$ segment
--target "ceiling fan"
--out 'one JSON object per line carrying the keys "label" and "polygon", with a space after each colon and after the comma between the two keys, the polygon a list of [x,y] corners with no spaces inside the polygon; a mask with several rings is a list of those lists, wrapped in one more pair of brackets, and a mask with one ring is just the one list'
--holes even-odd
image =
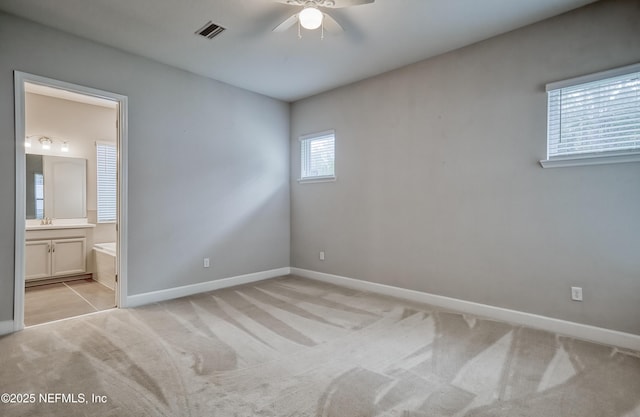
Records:
{"label": "ceiling fan", "polygon": [[322,8],[342,8],[372,3],[376,0],[273,0],[282,3],[301,7],[303,8],[285,20],[273,29],[273,32],[282,32],[287,30],[298,22],[298,35],[301,39],[300,27],[311,30],[322,28],[322,39],[324,36],[325,23],[330,30],[341,31],[343,30],[342,26],[329,14],[319,9]]}

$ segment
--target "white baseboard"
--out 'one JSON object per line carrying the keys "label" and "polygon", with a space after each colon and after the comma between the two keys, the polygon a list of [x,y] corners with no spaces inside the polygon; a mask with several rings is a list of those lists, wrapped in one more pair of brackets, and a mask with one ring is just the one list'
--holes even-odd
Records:
{"label": "white baseboard", "polygon": [[291,267],[291,274],[307,278],[351,288],[405,299],[460,312],[539,329],[583,340],[640,351],[640,335],[633,334],[577,323],[548,317],[519,311],[437,295],[376,283],[298,268]]}
{"label": "white baseboard", "polygon": [[259,272],[200,283],[134,295],[128,296],[126,307],[130,308],[152,303],[178,298],[200,293],[264,280],[290,274],[290,267],[282,268]]}
{"label": "white baseboard", "polygon": [[9,320],[5,321],[0,321],[0,335],[3,335],[11,333],[15,331],[14,322],[13,320]]}

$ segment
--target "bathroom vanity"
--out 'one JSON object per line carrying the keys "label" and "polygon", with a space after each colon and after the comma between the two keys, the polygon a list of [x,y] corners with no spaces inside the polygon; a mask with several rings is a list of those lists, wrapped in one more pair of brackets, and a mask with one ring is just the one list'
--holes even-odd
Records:
{"label": "bathroom vanity", "polygon": [[25,248],[25,280],[28,284],[38,281],[74,277],[81,278],[87,275],[87,235],[95,225],[86,223],[50,225],[35,225],[27,226]]}
{"label": "bathroom vanity", "polygon": [[86,203],[87,187],[86,159],[81,158],[26,154],[26,225],[25,248],[25,283],[31,285],[92,276],[87,267],[88,246],[92,241],[92,229],[96,225],[88,223]]}

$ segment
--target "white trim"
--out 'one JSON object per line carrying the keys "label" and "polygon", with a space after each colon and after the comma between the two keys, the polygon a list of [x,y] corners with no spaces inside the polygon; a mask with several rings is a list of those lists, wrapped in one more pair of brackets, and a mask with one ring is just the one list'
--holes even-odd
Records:
{"label": "white trim", "polygon": [[529,313],[488,305],[407,289],[319,272],[292,267],[291,274],[303,277],[346,287],[400,298],[422,303],[445,309],[452,310],[492,319],[544,330],[571,337],[588,341],[640,351],[640,335],[633,334],[567,321]]}
{"label": "white trim", "polygon": [[136,307],[156,302],[159,302],[191,295],[244,284],[260,281],[290,274],[291,271],[289,267],[282,268],[259,272],[194,284],[162,290],[128,296],[127,299],[127,307]]}
{"label": "white trim", "polygon": [[624,153],[609,153],[577,155],[569,157],[559,157],[551,159],[542,160],[538,161],[543,168],[550,168],[593,165],[636,162],[640,162],[640,152],[628,152]]}
{"label": "white trim", "polygon": [[25,108],[24,104],[25,90],[25,82],[56,88],[88,96],[96,97],[116,102],[118,106],[118,120],[119,126],[118,133],[119,181],[118,198],[119,202],[118,249],[118,263],[117,267],[118,281],[116,300],[118,306],[123,308],[126,304],[127,278],[127,233],[128,227],[127,216],[128,144],[128,100],[126,96],[23,72],[14,71],[15,126],[16,154],[16,185],[15,240],[14,315],[13,326],[16,331],[24,329],[24,277],[25,269],[24,265],[25,219],[25,152],[24,148],[25,130]]}
{"label": "white trim", "polygon": [[302,184],[309,183],[333,182],[337,180],[336,176],[320,176],[316,177],[312,177],[302,178],[297,179],[298,182]]}
{"label": "white trim", "polygon": [[119,96],[118,116],[118,208],[116,225],[117,229],[116,241],[117,245],[116,270],[117,277],[116,290],[116,299],[117,307],[122,308],[127,307],[128,263],[128,156],[128,96]]}
{"label": "white trim", "polygon": [[316,138],[320,138],[325,136],[329,136],[333,135],[335,138],[335,129],[328,129],[328,130],[312,133],[305,134],[298,137],[299,142],[301,142],[308,139]]}
{"label": "white trim", "polygon": [[5,335],[11,333],[15,331],[14,325],[14,321],[13,320],[10,320],[6,321],[1,321],[0,324],[0,336]]}
{"label": "white trim", "polygon": [[121,99],[126,98],[126,96],[94,88],[71,83],[38,75],[18,71],[14,71],[16,78],[24,82],[65,90],[83,95],[87,95],[111,101],[119,102]]}
{"label": "white trim", "polygon": [[590,74],[554,82],[546,84],[546,92],[572,86],[601,80],[640,71],[640,63],[612,69]]}
{"label": "white trim", "polygon": [[14,75],[15,129],[16,151],[16,167],[15,176],[16,180],[15,199],[15,246],[14,251],[15,255],[14,264],[14,305],[13,328],[16,332],[24,328],[25,270],[26,212],[26,167],[24,141],[25,135],[25,92],[24,83],[26,79],[26,74],[15,70]]}

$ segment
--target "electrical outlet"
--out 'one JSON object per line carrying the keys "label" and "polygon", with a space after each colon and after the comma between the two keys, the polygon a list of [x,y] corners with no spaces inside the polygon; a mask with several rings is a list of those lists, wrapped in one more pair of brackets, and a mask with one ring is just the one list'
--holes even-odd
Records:
{"label": "electrical outlet", "polygon": [[320,251],[319,255],[319,259],[322,261],[326,260],[325,259],[325,253],[324,251]]}
{"label": "electrical outlet", "polygon": [[204,268],[209,268],[210,266],[210,259],[208,258],[204,258],[203,264]]}
{"label": "electrical outlet", "polygon": [[571,287],[571,299],[575,301],[582,301],[583,299],[583,295],[582,288],[580,287]]}

